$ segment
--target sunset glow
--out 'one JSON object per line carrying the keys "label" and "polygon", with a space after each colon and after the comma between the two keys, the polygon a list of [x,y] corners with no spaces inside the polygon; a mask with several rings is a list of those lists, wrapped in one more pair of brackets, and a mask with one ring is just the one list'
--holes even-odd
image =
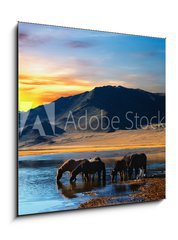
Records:
{"label": "sunset glow", "polygon": [[44,26],[31,24],[19,23],[19,111],[26,111],[37,106],[48,103],[62,97],[70,96],[91,90],[97,86],[112,85],[116,86],[121,85],[127,87],[140,88],[154,92],[164,92],[164,76],[165,72],[164,67],[165,62],[164,55],[165,48],[163,39],[148,38],[117,34],[58,27]]}

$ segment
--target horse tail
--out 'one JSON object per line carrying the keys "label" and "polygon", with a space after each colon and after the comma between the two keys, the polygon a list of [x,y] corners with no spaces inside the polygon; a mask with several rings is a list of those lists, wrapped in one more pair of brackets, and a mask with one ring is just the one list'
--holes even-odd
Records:
{"label": "horse tail", "polygon": [[106,181],[106,170],[104,162],[103,165],[103,181]]}

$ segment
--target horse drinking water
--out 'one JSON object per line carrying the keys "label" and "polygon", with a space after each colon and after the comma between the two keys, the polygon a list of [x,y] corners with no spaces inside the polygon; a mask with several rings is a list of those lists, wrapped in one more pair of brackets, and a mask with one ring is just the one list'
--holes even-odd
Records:
{"label": "horse drinking water", "polygon": [[76,180],[76,176],[80,173],[82,173],[84,174],[87,181],[89,181],[89,175],[97,173],[98,175],[98,179],[100,182],[101,178],[101,172],[102,174],[102,178],[104,182],[106,178],[106,173],[105,166],[104,162],[99,158],[95,158],[95,159],[91,161],[87,161],[83,162],[76,167],[72,172],[70,180],[72,182]]}
{"label": "horse drinking water", "polygon": [[69,171],[70,173],[71,174],[73,170],[83,162],[88,161],[87,159],[83,159],[77,160],[72,159],[65,161],[62,165],[62,166],[58,168],[57,173],[57,179],[56,177],[57,182],[60,180],[64,172]]}

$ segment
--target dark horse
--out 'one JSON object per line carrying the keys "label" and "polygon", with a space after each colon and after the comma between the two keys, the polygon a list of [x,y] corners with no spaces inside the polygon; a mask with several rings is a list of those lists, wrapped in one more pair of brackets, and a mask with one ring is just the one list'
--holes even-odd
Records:
{"label": "dark horse", "polygon": [[57,174],[57,179],[56,177],[57,182],[60,180],[64,172],[69,171],[70,173],[78,166],[83,162],[88,161],[87,159],[83,159],[79,160],[70,159],[70,160],[65,161],[59,169],[58,167]]}
{"label": "dark horse", "polygon": [[98,179],[100,182],[101,178],[101,173],[103,173],[102,178],[104,182],[106,178],[106,173],[105,166],[104,162],[98,157],[91,161],[87,161],[83,162],[76,167],[72,172],[70,180],[70,182],[76,181],[76,177],[79,173],[83,173],[84,174],[87,181],[89,180],[89,175],[97,173],[98,175]]}
{"label": "dark horse", "polygon": [[145,175],[146,177],[147,171],[147,156],[143,153],[139,154],[132,154],[134,155],[124,157],[125,160],[127,164],[128,174],[129,179],[132,179],[133,174],[133,170],[135,170],[135,175],[134,177],[135,179],[139,177],[140,174],[139,173],[140,169],[142,172],[142,176]]}
{"label": "dark horse", "polygon": [[114,168],[111,173],[111,177],[112,183],[117,177],[117,176],[118,171],[120,175],[120,179],[121,181],[126,180],[127,176],[127,164],[125,159],[124,159],[117,161]]}

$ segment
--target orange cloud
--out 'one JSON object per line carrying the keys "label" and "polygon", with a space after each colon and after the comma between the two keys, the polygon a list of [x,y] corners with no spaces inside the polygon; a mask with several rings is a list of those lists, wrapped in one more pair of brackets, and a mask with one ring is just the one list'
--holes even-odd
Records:
{"label": "orange cloud", "polygon": [[61,97],[64,97],[73,95],[81,93],[92,89],[94,86],[88,81],[80,79],[77,79],[73,76],[41,76],[25,75],[21,74],[20,76],[19,74],[19,110],[22,111],[26,111],[39,105],[45,104],[53,101]]}
{"label": "orange cloud", "polygon": [[54,85],[75,85],[86,86],[90,86],[91,83],[89,81],[85,80],[78,79],[74,76],[41,76],[25,75],[21,75],[20,74],[19,79],[20,84],[31,85],[49,85],[47,84]]}

